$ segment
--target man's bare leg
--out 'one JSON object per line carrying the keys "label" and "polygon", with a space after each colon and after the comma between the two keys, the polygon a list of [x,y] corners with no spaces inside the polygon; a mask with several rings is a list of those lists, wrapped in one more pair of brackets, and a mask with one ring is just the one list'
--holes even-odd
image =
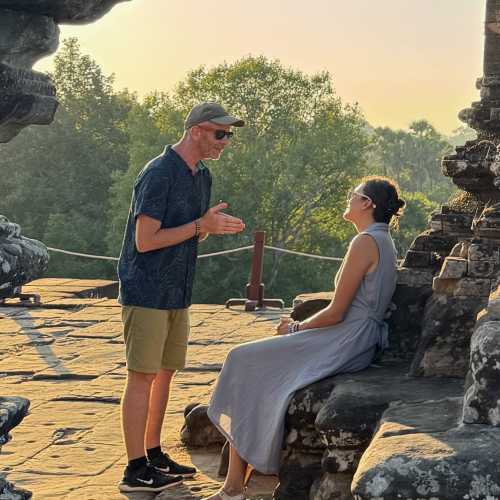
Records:
{"label": "man's bare leg", "polygon": [[157,374],[151,388],[148,404],[148,414],[144,444],[146,450],[158,447],[161,443],[161,434],[165,413],[169,398],[171,381],[175,374],[175,370],[169,370],[161,369]]}
{"label": "man's bare leg", "polygon": [[156,375],[136,372],[129,370],[127,373],[127,381],[122,400],[121,408],[122,412],[122,430],[128,458],[128,461],[145,456],[144,442],[148,415],[148,406],[150,398],[151,387]]}

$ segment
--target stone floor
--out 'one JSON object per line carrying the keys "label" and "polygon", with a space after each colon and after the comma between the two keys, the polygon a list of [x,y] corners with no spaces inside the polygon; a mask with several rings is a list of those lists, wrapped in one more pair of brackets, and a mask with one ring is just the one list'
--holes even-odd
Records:
{"label": "stone floor", "polygon": [[[2,448],[0,463],[9,480],[32,491],[35,499],[51,499],[55,498],[103,500],[125,498],[116,488],[126,461],[120,430],[120,399],[125,379],[125,369],[120,308],[115,299],[95,298],[114,288],[112,283],[99,280],[77,280],[43,279],[32,283],[22,292],[39,293],[43,307],[30,307],[11,300],[0,307],[0,394],[23,396],[31,401],[30,413],[12,433],[12,440]],[[236,344],[272,335],[274,326],[283,312],[272,310],[256,313],[247,313],[240,309],[229,310],[219,305],[193,305],[192,310],[192,328],[186,369],[178,374],[167,412],[163,442],[174,458],[196,465],[201,473],[179,486],[155,497],[159,499],[200,499],[219,488],[221,478],[217,477],[218,453],[205,450],[187,450],[180,441],[179,434],[183,421],[183,410],[188,403],[207,401],[226,353]],[[268,499],[277,481],[273,477],[256,476],[251,480],[250,496],[255,499]],[[135,500],[156,498],[152,495],[135,494],[128,497]]]}

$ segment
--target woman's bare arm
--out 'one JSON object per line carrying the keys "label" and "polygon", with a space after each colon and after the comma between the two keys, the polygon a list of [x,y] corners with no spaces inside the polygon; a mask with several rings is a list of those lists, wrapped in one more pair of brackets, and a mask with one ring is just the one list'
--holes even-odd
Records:
{"label": "woman's bare arm", "polygon": [[334,325],[343,321],[344,317],[348,310],[360,285],[365,274],[374,270],[377,266],[379,257],[377,245],[371,236],[361,234],[355,237],[350,245],[343,263],[337,286],[332,300],[328,306],[311,317],[300,323],[300,330],[325,327]]}

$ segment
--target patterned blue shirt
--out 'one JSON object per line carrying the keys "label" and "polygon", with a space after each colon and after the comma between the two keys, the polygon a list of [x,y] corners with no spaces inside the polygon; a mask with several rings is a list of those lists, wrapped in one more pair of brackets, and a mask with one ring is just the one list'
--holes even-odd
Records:
{"label": "patterned blue shirt", "polygon": [[161,221],[161,228],[172,228],[191,222],[205,214],[209,207],[212,179],[209,171],[201,161],[197,166],[197,171],[194,176],[187,163],[168,145],[162,154],[148,163],[139,174],[134,185],[132,199],[118,266],[118,274],[120,285],[119,302],[123,305],[131,305],[157,309],[177,309],[190,307],[197,255],[198,239],[194,237],[174,246],[141,253],[137,251],[135,243],[135,229],[138,215],[143,214]]}

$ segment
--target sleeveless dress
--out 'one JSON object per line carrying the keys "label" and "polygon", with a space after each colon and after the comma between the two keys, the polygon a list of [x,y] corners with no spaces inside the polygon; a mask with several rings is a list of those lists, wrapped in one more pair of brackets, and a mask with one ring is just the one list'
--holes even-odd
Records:
{"label": "sleeveless dress", "polygon": [[[397,260],[396,251],[386,223],[374,223],[361,233],[370,235],[378,245],[379,261],[375,270],[365,275],[342,322],[330,327],[318,328],[241,344],[230,351],[221,370],[209,404],[208,417],[235,448],[242,459],[264,474],[276,474],[279,468],[284,432],[285,414],[295,391],[334,374],[359,371],[370,365],[377,350],[387,348],[388,328],[383,319],[395,290]],[[336,286],[340,273],[340,269],[335,278]]]}

